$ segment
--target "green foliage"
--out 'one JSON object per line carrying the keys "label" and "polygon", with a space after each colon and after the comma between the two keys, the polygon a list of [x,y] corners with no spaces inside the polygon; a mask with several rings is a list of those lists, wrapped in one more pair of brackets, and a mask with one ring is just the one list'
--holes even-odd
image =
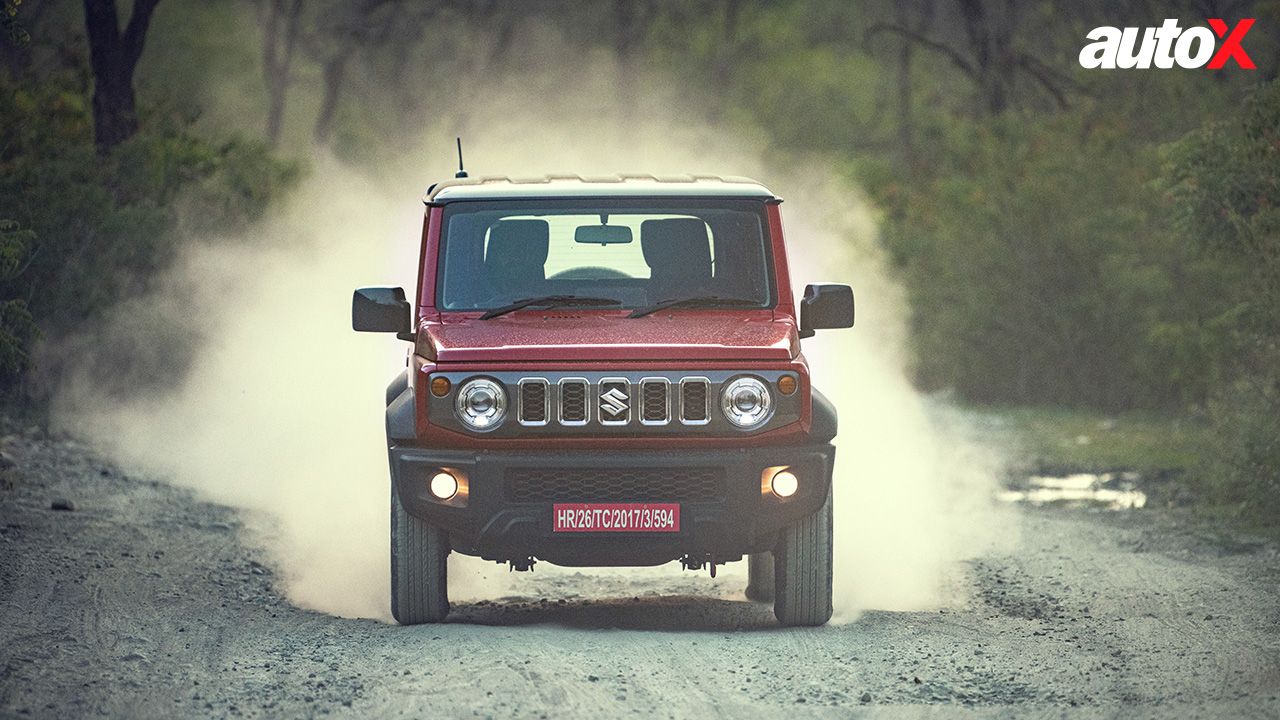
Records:
{"label": "green foliage", "polygon": [[36,235],[29,230],[24,230],[15,222],[8,220],[0,220],[0,279],[9,279],[18,273],[24,260],[28,257]]}
{"label": "green foliage", "polygon": [[230,228],[244,227],[261,218],[272,203],[288,191],[301,176],[301,167],[296,163],[279,161],[264,141],[234,137],[213,150],[208,174],[185,194],[184,202],[184,224],[189,230],[197,232],[223,232]]}
{"label": "green foliage", "polygon": [[1206,499],[1216,505],[1229,508],[1237,518],[1275,529],[1280,518],[1280,384],[1274,371],[1240,378],[1228,388],[1218,393],[1210,405],[1214,442],[1199,463],[1200,490]]}
{"label": "green foliage", "polygon": [[0,377],[7,381],[12,381],[30,368],[29,348],[40,334],[24,300],[15,299],[0,302]]}
{"label": "green foliage", "polygon": [[1176,471],[1187,473],[1196,468],[1202,455],[1215,439],[1204,421],[1144,411],[1132,411],[1111,415],[1091,410],[1077,410],[1058,407],[988,407],[972,410],[982,426],[997,430],[995,440],[1016,448],[1025,469],[1053,472],[1102,472],[1130,470],[1152,475]]}
{"label": "green foliage", "polygon": [[[261,216],[270,201],[286,188],[298,174],[297,166],[273,158],[262,144],[236,138],[213,142],[190,131],[190,119],[156,110],[143,117],[143,130],[104,158],[94,151],[88,95],[74,69],[29,80],[0,79],[0,217],[11,218],[31,231],[24,238],[29,250],[16,273],[0,281],[0,296],[16,299],[0,308],[5,334],[0,339],[0,370],[21,371],[33,333],[32,319],[48,335],[71,334],[124,299],[143,291],[173,259],[185,237],[179,228],[220,233],[236,229]],[[14,250],[0,247],[0,266],[11,267]]]}
{"label": "green foliage", "polygon": [[1166,183],[1175,225],[1184,238],[1197,243],[1218,260],[1240,267],[1248,290],[1239,299],[1247,304],[1239,325],[1246,332],[1280,336],[1280,81],[1271,81],[1250,96],[1241,119],[1210,124],[1171,146],[1167,156]]}
{"label": "green foliage", "polygon": [[1272,523],[1280,516],[1280,81],[1272,81],[1252,94],[1240,119],[1207,125],[1167,149],[1166,186],[1176,227],[1188,242],[1198,243],[1206,257],[1233,268],[1237,282],[1216,288],[1226,299],[1224,311],[1214,319],[1232,352],[1218,361],[1224,380],[1209,406],[1218,441],[1204,462],[1207,492],[1221,504],[1233,505],[1245,518]]}
{"label": "green foliage", "polygon": [[949,119],[929,130],[939,151],[925,171],[905,176],[868,166],[859,173],[886,211],[885,239],[904,275],[913,299],[918,378],[925,387],[952,387],[971,400],[1000,403],[1046,403],[1118,409],[1193,398],[1207,387],[1193,351],[1171,358],[1165,346],[1179,342],[1166,324],[1189,310],[1178,299],[1183,275],[1197,275],[1186,246],[1170,241],[1157,211],[1159,196],[1151,188],[1158,165],[1153,148],[1130,142],[1120,127],[1069,116],[1047,118]]}
{"label": "green foliage", "polygon": [[22,0],[3,0],[3,5],[0,9],[0,29],[7,37],[9,42],[19,47],[26,46],[30,41],[30,34],[19,21],[18,16]]}
{"label": "green foliage", "polygon": [[[0,380],[12,381],[28,369],[30,363],[29,355],[30,344],[40,335],[24,300],[14,299],[0,302]],[[0,279],[12,278],[21,271],[23,262],[28,258],[35,239],[35,234],[29,230],[23,230],[14,222],[0,219]]]}

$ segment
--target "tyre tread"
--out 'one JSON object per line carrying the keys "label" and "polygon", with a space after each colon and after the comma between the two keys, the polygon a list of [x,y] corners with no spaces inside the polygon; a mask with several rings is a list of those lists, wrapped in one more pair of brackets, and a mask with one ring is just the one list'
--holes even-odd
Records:
{"label": "tyre tread", "polygon": [[407,512],[402,506],[393,488],[391,502],[391,586],[392,614],[400,624],[409,625],[444,621],[449,611],[447,592],[447,559],[449,552],[447,537],[445,533]]}
{"label": "tyre tread", "polygon": [[826,623],[832,615],[832,498],[829,490],[826,502],[820,510],[785,530],[775,552],[774,613],[781,624],[791,626],[818,626]]}

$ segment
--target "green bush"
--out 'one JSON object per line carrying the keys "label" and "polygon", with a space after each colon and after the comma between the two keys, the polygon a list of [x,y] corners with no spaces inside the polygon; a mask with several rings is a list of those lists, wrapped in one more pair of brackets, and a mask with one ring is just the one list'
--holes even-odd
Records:
{"label": "green bush", "polygon": [[1210,406],[1214,439],[1213,452],[1203,459],[1199,474],[1201,491],[1206,499],[1215,505],[1228,508],[1240,518],[1274,530],[1280,515],[1280,384],[1276,377],[1250,376],[1241,379],[1215,397]]}
{"label": "green bush", "polygon": [[[21,299],[0,301],[0,381],[11,382],[19,377],[30,367],[29,347],[39,333],[25,301]],[[31,231],[22,229],[12,221],[0,220],[0,279],[11,278],[21,270],[36,237]]]}
{"label": "green bush", "polygon": [[1189,281],[1208,289],[1222,277],[1219,267],[1195,265],[1189,245],[1170,236],[1158,209],[1160,196],[1152,187],[1159,165],[1155,147],[1133,142],[1122,127],[1072,115],[1042,118],[948,119],[930,129],[936,154],[926,169],[908,175],[864,164],[860,177],[885,210],[884,238],[913,299],[918,382],[926,388],[954,388],[969,400],[993,403],[1056,404],[1112,410],[1202,400],[1209,385],[1200,348],[1179,333],[1181,320],[1202,314],[1193,301],[1182,298]]}
{"label": "green bush", "polygon": [[1207,496],[1221,504],[1237,507],[1243,517],[1272,526],[1280,515],[1280,82],[1273,81],[1252,95],[1240,120],[1209,125],[1168,148],[1165,186],[1177,229],[1188,242],[1197,244],[1206,260],[1233,268],[1233,282],[1216,288],[1226,299],[1223,312],[1214,319],[1223,345],[1232,351],[1216,364],[1223,381],[1209,408],[1217,437],[1213,452],[1205,459],[1203,474]]}
{"label": "green bush", "polygon": [[[240,139],[210,140],[191,131],[192,119],[154,108],[144,116],[141,132],[104,157],[94,151],[88,98],[82,75],[72,69],[35,78],[14,79],[0,75],[0,214],[28,230],[24,258],[9,276],[0,278],[0,296],[24,303],[3,306],[4,333],[0,340],[0,371],[10,371],[1,389],[10,389],[27,360],[33,322],[48,336],[72,335],[118,303],[147,290],[172,260],[190,231],[227,234],[260,217],[272,199],[289,187],[298,175],[297,165],[276,159],[263,144]],[[0,250],[0,263],[10,263],[10,249]]]}

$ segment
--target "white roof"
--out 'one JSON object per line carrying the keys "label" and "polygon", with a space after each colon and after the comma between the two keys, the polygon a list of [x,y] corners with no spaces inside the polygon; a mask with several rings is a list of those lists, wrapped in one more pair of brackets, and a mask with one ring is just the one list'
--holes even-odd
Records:
{"label": "white roof", "polygon": [[431,186],[424,197],[425,202],[436,203],[458,200],[587,197],[731,197],[776,198],[772,192],[756,181],[743,177],[700,175],[679,175],[665,176],[625,174],[605,176],[551,175],[533,178],[514,178],[499,176],[454,179]]}

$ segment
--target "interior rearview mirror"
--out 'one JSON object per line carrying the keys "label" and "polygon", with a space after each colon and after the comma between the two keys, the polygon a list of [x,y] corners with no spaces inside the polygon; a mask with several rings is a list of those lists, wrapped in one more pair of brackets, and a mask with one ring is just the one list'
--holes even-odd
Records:
{"label": "interior rearview mirror", "polygon": [[801,302],[800,313],[800,338],[812,337],[818,329],[848,328],[854,326],[855,312],[854,294],[850,286],[841,284],[822,283],[807,285]]}
{"label": "interior rearview mirror", "polygon": [[369,287],[357,289],[353,294],[352,307],[352,329],[359,332],[379,332],[396,333],[401,339],[412,340],[411,308],[401,287]]}
{"label": "interior rearview mirror", "polygon": [[621,225],[601,225],[586,225],[577,227],[575,231],[575,243],[594,244],[603,245],[632,243],[632,228]]}

